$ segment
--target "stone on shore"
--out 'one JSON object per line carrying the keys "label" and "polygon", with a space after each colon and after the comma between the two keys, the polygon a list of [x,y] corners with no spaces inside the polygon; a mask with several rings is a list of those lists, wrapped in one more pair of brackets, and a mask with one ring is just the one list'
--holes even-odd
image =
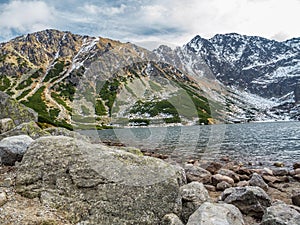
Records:
{"label": "stone on shore", "polygon": [[166,214],[173,213],[180,215],[181,211],[181,200],[179,189],[182,182],[182,170],[156,158],[139,156],[120,150],[113,149],[99,144],[93,144],[72,138],[60,136],[41,137],[30,145],[18,169],[16,180],[16,185],[18,193],[31,198],[39,197],[42,203],[64,211],[68,219],[73,223],[85,222],[89,224],[105,225],[118,224],[137,224],[154,225],[159,224]]}
{"label": "stone on shore", "polygon": [[15,125],[12,119],[10,118],[3,118],[5,119],[0,119],[0,134],[4,133],[14,128],[15,126]]}
{"label": "stone on shore", "polygon": [[264,181],[262,177],[258,174],[257,173],[253,173],[251,179],[249,181],[249,185],[252,186],[256,186],[261,188],[266,191],[267,191],[269,187],[268,186]]}
{"label": "stone on shore", "polygon": [[233,205],[228,204],[224,203],[213,203],[205,202],[191,215],[188,221],[187,225],[243,225],[245,224],[241,213],[238,208]]}
{"label": "stone on shore", "polygon": [[2,207],[5,203],[6,205],[7,199],[7,195],[4,191],[0,191],[0,207]]}
{"label": "stone on shore", "polygon": [[216,186],[219,183],[223,181],[224,181],[231,185],[234,185],[234,180],[231,178],[230,177],[219,174],[216,174],[212,176],[212,184]]}
{"label": "stone on shore", "polygon": [[216,190],[219,191],[223,191],[228,188],[232,187],[232,185],[231,185],[225,181],[221,181],[223,182],[218,183],[216,187]]}
{"label": "stone on shore", "polygon": [[300,168],[300,162],[297,162],[293,164],[294,171],[295,170]]}
{"label": "stone on shore", "polygon": [[222,193],[221,198],[224,202],[235,205],[235,206],[239,208],[241,212],[247,215],[255,217],[260,218],[262,217],[267,207],[271,206],[271,200],[264,190],[259,187],[249,186],[245,187],[236,187],[227,189]]}
{"label": "stone on shore", "polygon": [[180,188],[180,193],[182,197],[182,216],[183,222],[187,222],[189,217],[193,213],[199,208],[201,204],[209,200],[210,198],[208,192],[205,188],[203,184],[198,182],[192,182],[188,184],[181,187]]}
{"label": "stone on shore", "polygon": [[206,184],[211,182],[211,178],[212,176],[210,172],[204,169],[199,166],[198,166],[191,164],[186,164],[184,168],[185,168],[185,171],[188,183],[189,182],[195,181]]}
{"label": "stone on shore", "polygon": [[26,151],[28,147],[33,141],[34,140],[27,135],[21,135],[17,136],[14,136],[5,138],[0,141],[0,156],[2,165],[11,166],[15,165],[15,162],[20,161],[22,160],[23,156]]}
{"label": "stone on shore", "polygon": [[297,206],[300,207],[300,190],[295,190],[292,195],[292,203]]}
{"label": "stone on shore", "polygon": [[277,203],[267,208],[266,212],[263,216],[262,220],[261,225],[300,225],[300,213],[290,206],[286,204],[282,203]]}
{"label": "stone on shore", "polygon": [[220,169],[217,173],[231,178],[233,179],[235,183],[239,182],[240,180],[239,175],[238,175],[234,172],[230,170],[226,169]]}

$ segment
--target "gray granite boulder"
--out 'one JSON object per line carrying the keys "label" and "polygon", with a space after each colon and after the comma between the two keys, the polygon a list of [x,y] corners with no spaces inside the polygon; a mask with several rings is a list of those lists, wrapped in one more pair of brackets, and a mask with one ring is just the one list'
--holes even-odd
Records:
{"label": "gray granite boulder", "polygon": [[181,210],[181,198],[179,192],[180,185],[184,184],[182,170],[156,158],[140,156],[98,144],[93,144],[72,138],[61,136],[50,136],[37,139],[28,149],[18,169],[16,180],[16,190],[22,195],[31,198],[39,197],[42,203],[62,210],[70,221],[75,224],[80,222],[88,224],[106,225],[117,224],[135,224],[154,225],[159,224],[166,214],[174,213],[180,216]]}
{"label": "gray granite boulder", "polygon": [[16,160],[17,161],[21,161],[23,156],[26,151],[28,147],[33,141],[33,139],[26,135],[18,135],[20,136],[15,136],[4,138],[4,139],[0,141],[0,156],[2,165],[11,166],[15,165]]}
{"label": "gray granite boulder", "polygon": [[235,205],[235,206],[239,208],[241,212],[247,215],[255,217],[260,218],[262,217],[267,207],[271,206],[271,200],[264,190],[259,187],[255,187],[247,186],[245,187],[241,187],[229,188],[225,190],[222,194],[221,198],[224,202]]}
{"label": "gray granite boulder", "polygon": [[204,203],[198,208],[196,212],[191,215],[188,221],[187,225],[243,225],[245,224],[241,213],[238,208],[233,205],[224,203],[211,203],[208,202]]}
{"label": "gray granite boulder", "polygon": [[208,192],[202,183],[196,182],[192,182],[188,184],[181,187],[180,188],[180,192],[182,199],[182,216],[183,222],[187,222],[189,217],[193,213],[198,209],[201,204],[209,200],[210,198]]}
{"label": "gray granite boulder", "polygon": [[261,188],[266,191],[267,191],[269,187],[268,186],[265,182],[263,178],[258,174],[257,173],[253,173],[251,179],[249,181],[249,185],[252,186],[256,186]]}
{"label": "gray granite boulder", "polygon": [[262,220],[261,225],[300,225],[300,213],[292,207],[286,204],[282,203],[277,203],[267,208],[266,212],[263,217]]}

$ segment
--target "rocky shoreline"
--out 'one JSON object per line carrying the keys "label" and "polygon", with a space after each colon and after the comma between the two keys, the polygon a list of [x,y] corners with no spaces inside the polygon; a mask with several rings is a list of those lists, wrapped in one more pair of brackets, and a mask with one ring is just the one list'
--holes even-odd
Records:
{"label": "rocky shoreline", "polygon": [[273,168],[248,168],[223,156],[218,162],[208,161],[191,160],[182,165],[168,162],[168,158],[161,155],[154,155],[146,156],[139,150],[135,148],[94,144],[86,137],[62,128],[53,128],[41,129],[34,121],[28,122],[15,126],[13,119],[5,118],[0,121],[1,126],[0,143],[0,154],[2,165],[0,169],[0,216],[1,224],[23,225],[28,224],[73,224],[77,225],[94,224],[131,224],[194,225],[198,224],[247,225],[271,225],[300,224],[300,162],[294,164],[293,169],[287,168],[281,163],[276,164]]}

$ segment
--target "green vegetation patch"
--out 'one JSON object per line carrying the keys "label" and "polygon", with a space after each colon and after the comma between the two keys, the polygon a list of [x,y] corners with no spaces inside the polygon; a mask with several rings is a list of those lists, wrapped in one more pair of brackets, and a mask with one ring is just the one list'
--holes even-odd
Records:
{"label": "green vegetation patch", "polygon": [[57,103],[61,105],[70,112],[72,112],[72,108],[68,106],[64,100],[60,97],[60,95],[54,92],[53,93],[52,91],[51,96]]}
{"label": "green vegetation patch", "polygon": [[30,86],[33,82],[31,77],[29,77],[29,78],[21,82],[16,88],[16,90],[21,90],[25,88]]}
{"label": "green vegetation patch", "polygon": [[60,73],[62,73],[64,68],[64,61],[60,61],[56,62],[52,69],[49,70],[45,78],[44,77],[44,82],[48,82],[50,79],[59,77]]}
{"label": "green vegetation patch", "polygon": [[106,81],[102,86],[99,92],[99,96],[104,100],[105,104],[109,109],[109,113],[111,116],[111,111],[115,100],[117,95],[117,91],[118,91],[120,84],[120,80],[119,82],[116,78],[110,81]]}
{"label": "green vegetation patch", "polygon": [[74,96],[76,91],[76,89],[73,84],[72,84],[68,82],[69,83],[60,83],[58,88],[57,91],[59,91],[61,96],[68,98],[71,102],[72,101],[74,100]]}
{"label": "green vegetation patch", "polygon": [[31,89],[30,89],[23,91],[21,95],[20,95],[15,99],[19,100],[23,98],[28,95],[31,91]]}
{"label": "green vegetation patch", "polygon": [[0,77],[0,91],[4,91],[10,87],[11,85],[11,83],[7,76],[2,76],[4,77]]}
{"label": "green vegetation patch", "polygon": [[99,116],[103,116],[107,115],[107,113],[106,109],[101,100],[96,100],[95,105],[95,114]]}

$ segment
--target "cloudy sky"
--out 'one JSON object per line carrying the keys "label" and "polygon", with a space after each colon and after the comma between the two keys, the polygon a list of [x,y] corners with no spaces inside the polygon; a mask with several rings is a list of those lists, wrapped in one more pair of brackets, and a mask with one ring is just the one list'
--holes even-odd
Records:
{"label": "cloudy sky", "polygon": [[278,40],[283,40],[295,37],[300,37],[300,0],[97,0],[16,0],[0,0],[0,41],[6,41],[15,36],[49,28],[71,31],[75,33],[107,37],[123,41],[142,42],[147,45],[159,42],[177,45],[181,45],[187,42],[197,34],[207,39],[218,33],[229,33],[234,32],[249,35],[256,35]]}

